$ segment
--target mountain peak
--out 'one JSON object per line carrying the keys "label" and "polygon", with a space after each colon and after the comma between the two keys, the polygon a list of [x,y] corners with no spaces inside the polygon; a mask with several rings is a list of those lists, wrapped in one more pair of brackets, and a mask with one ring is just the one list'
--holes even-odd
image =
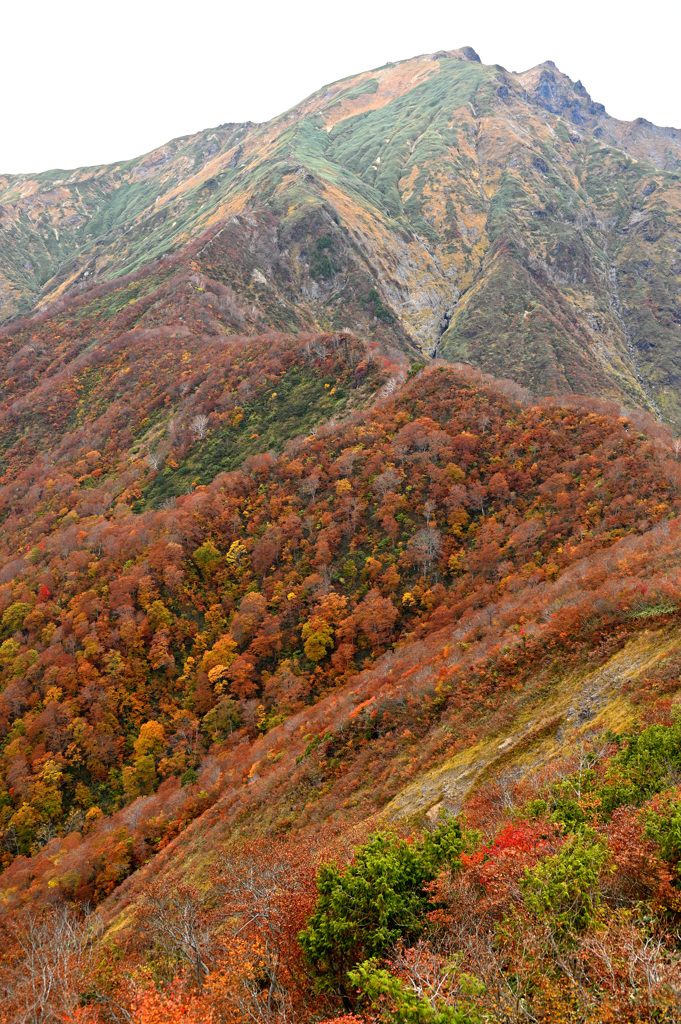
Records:
{"label": "mountain peak", "polygon": [[[659,389],[670,365],[677,380],[677,280],[658,296],[655,272],[641,301],[643,267],[655,267],[678,244],[668,234],[675,231],[681,147],[675,134],[644,123],[618,122],[550,60],[517,75],[481,62],[473,47],[465,46],[383,65],[328,85],[267,124],[222,125],[172,142],[135,161],[89,170],[0,179],[0,319],[75,297],[195,245],[204,253],[206,232],[218,231],[235,249],[219,287],[229,287],[233,304],[211,320],[213,303],[206,314],[211,331],[302,330],[324,323],[361,333],[388,332],[404,348],[470,363],[497,377],[511,377],[535,393],[598,393],[649,409],[666,407],[669,418],[681,422],[681,385]],[[618,261],[613,286],[611,261]]]}
{"label": "mountain peak", "polygon": [[446,58],[470,61],[477,63],[482,63],[478,54],[475,49],[469,46],[465,46],[451,50],[441,50],[432,54],[432,59],[442,59]]}
{"label": "mountain peak", "polygon": [[581,126],[591,122],[595,124],[606,114],[605,106],[593,101],[581,81],[573,82],[567,75],[560,71],[553,60],[547,60],[517,77],[524,86],[530,98],[549,112],[560,115],[575,124]]}
{"label": "mountain peak", "polygon": [[481,63],[481,60],[478,54],[472,46],[465,46],[457,50],[453,51],[451,55],[454,56],[459,56],[466,60]]}
{"label": "mountain peak", "polygon": [[[281,116],[263,124],[224,124],[168,143],[136,160],[95,168],[0,178],[0,317],[13,320],[0,329],[0,877],[0,925],[22,905],[109,903],[100,912],[105,935],[116,934],[123,980],[169,946],[164,892],[177,892],[202,930],[215,921],[213,893],[228,914],[213,945],[221,1017],[238,1020],[221,998],[237,991],[243,1012],[272,1024],[315,1019],[320,1001],[259,1003],[262,954],[227,931],[252,894],[279,915],[282,870],[265,865],[270,896],[241,885],[262,877],[258,850],[291,851],[292,917],[276,927],[280,936],[300,934],[320,857],[348,851],[362,831],[399,814],[423,823],[473,793],[478,815],[503,802],[480,789],[498,768],[512,800],[534,798],[532,774],[592,729],[655,715],[671,722],[681,668],[681,465],[678,444],[641,410],[681,425],[681,139],[647,124],[615,121],[550,60],[518,76],[482,62],[470,46],[383,65],[325,86]],[[6,1003],[7,979],[21,978],[19,951],[0,956],[0,1020],[21,1019]],[[25,947],[46,954],[49,918],[31,917]],[[100,968],[82,991],[112,990]],[[75,918],[83,942],[95,941],[89,920]],[[617,957],[622,929],[615,916],[610,949]],[[152,881],[144,902],[134,907],[134,888]],[[249,963],[240,981],[229,948]],[[547,854],[544,817],[535,832]],[[524,991],[538,989],[534,964]]]}

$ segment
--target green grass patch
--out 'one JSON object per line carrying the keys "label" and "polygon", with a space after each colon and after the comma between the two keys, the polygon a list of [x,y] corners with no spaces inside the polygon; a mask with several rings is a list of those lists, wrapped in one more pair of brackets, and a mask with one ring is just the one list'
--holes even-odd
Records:
{"label": "green grass patch", "polygon": [[187,458],[175,468],[166,467],[144,489],[142,499],[137,503],[136,511],[162,505],[164,501],[190,491],[196,484],[208,484],[219,474],[237,469],[248,456],[269,451],[281,451],[288,440],[311,432],[318,423],[342,412],[348,401],[350,390],[349,380],[339,380],[317,376],[313,371],[304,367],[293,367],[277,382],[276,391],[264,387],[243,410],[243,418],[237,427],[225,427],[193,446]]}

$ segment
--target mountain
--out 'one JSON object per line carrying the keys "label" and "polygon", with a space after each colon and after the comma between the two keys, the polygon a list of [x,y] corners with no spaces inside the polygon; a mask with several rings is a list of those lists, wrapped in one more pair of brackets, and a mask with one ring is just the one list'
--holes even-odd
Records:
{"label": "mountain", "polygon": [[674,1020],[679,988],[681,745],[681,548],[677,378],[680,137],[674,130],[616,121],[549,63],[520,75],[482,64],[470,47],[404,61],[333,84],[267,125],[223,125],[123,165],[3,179],[1,268],[5,319],[0,350],[0,1017],[35,1024],[308,1022],[449,1024]]}
{"label": "mountain", "polygon": [[234,248],[220,281],[252,309],[252,318],[262,327],[370,330],[374,320],[394,320],[424,353],[471,364],[498,377],[511,377],[537,394],[594,393],[679,420],[679,183],[681,132],[639,121],[618,122],[550,62],[519,75],[481,64],[473,50],[465,48],[391,64],[323,88],[296,107],[267,124],[224,125],[168,144],[141,159],[123,164],[0,179],[2,313],[7,319],[159,263],[203,238],[197,257],[202,268],[210,264],[212,237]]}

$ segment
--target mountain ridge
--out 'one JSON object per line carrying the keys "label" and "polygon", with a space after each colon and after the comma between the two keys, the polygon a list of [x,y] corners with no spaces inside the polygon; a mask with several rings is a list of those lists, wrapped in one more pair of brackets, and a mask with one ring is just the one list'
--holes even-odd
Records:
{"label": "mountain ridge", "polygon": [[[13,312],[0,331],[0,1018],[28,1024],[187,1023],[376,1024],[537,1020],[672,1021],[681,988],[678,959],[681,769],[681,441],[675,439],[681,407],[681,203],[675,133],[615,121],[549,62],[515,77],[464,47],[384,66],[324,88],[270,123],[222,126],[176,141],[130,163],[2,184],[0,270]],[[409,914],[376,924],[387,895],[407,897]],[[415,996],[424,965],[446,981],[424,1001]]]}
{"label": "mountain ridge", "polygon": [[[0,223],[4,241],[0,269],[5,319],[76,294],[91,284],[133,273],[184,248],[240,219],[245,246],[266,246],[280,260],[272,290],[283,293],[286,278],[292,303],[307,302],[317,328],[372,329],[362,312],[344,317],[349,267],[367,276],[366,293],[377,290],[383,307],[426,354],[466,361],[495,376],[510,377],[539,394],[592,391],[678,420],[680,368],[677,364],[679,267],[672,257],[679,232],[681,136],[676,130],[617,121],[550,62],[516,75],[470,58],[474,51],[454,50],[425,55],[352,76],[321,89],[269,123],[222,126],[174,141],[135,161],[76,172],[66,179],[55,174],[2,179]],[[499,282],[514,280],[512,299]],[[268,282],[267,266],[252,268]]]}

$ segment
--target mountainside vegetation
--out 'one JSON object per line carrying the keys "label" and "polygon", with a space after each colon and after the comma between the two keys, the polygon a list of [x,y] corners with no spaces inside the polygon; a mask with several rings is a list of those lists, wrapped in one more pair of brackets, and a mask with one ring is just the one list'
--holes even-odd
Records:
{"label": "mountainside vegetation", "polygon": [[467,48],[404,61],[332,84],[268,125],[222,125],[123,165],[0,179],[0,669],[0,1020],[20,1024],[294,1024],[587,1024],[680,1021],[681,457],[678,428],[680,138],[676,130],[616,121],[549,62],[521,75],[485,65]]}
{"label": "mountainside vegetation", "polygon": [[[679,274],[681,133],[644,122],[620,123],[550,62],[519,75],[481,64],[470,47],[388,65],[329,86],[266,125],[226,125],[172,143],[125,165],[0,178],[0,300],[5,318],[34,309],[181,254],[208,230],[230,249],[222,302],[241,302],[246,320],[281,329],[354,330],[365,334],[391,325],[395,336],[429,354],[464,361],[498,377],[510,377],[537,394],[598,394],[679,422]],[[201,269],[210,263],[210,249],[198,248]]]}

